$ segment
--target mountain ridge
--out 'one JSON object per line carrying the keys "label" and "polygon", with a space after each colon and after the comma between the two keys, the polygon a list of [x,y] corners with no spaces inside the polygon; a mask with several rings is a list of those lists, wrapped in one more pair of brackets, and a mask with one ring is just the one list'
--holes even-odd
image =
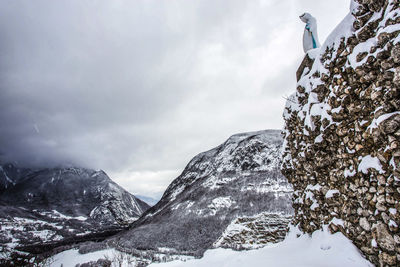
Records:
{"label": "mountain ridge", "polygon": [[15,251],[15,247],[26,247],[30,250],[34,249],[35,245],[39,245],[46,249],[46,243],[57,247],[57,243],[74,242],[78,240],[85,240],[85,236],[95,238],[96,233],[103,235],[108,232],[111,234],[121,230],[138,218],[146,210],[151,206],[132,195],[110,179],[104,171],[98,171],[77,167],[63,167],[39,169],[18,168],[11,164],[1,165],[0,176],[10,181],[0,191],[0,221],[2,226],[0,230],[0,249],[9,254]]}
{"label": "mountain ridge", "polygon": [[[169,185],[160,201],[148,210],[126,230],[109,239],[106,243],[122,251],[137,249],[157,252],[159,248],[169,248],[177,253],[200,256],[206,249],[211,248],[227,227],[234,219],[244,216],[254,216],[266,211],[278,214],[292,215],[291,200],[292,188],[281,174],[279,168],[282,139],[280,130],[266,130],[256,132],[236,134],[227,139],[224,143],[214,148],[196,155],[187,165],[182,173]],[[283,222],[287,227],[288,220]]]}

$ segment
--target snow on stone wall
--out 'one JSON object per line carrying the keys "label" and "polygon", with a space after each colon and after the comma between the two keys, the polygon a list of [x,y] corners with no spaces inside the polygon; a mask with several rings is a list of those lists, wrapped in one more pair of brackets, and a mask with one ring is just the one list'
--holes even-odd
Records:
{"label": "snow on stone wall", "polygon": [[354,242],[367,258],[377,265],[400,266],[400,236],[399,232],[400,216],[400,34],[400,7],[399,0],[353,0],[350,13],[336,28],[319,50],[310,51],[298,72],[298,80],[297,91],[289,98],[284,112],[285,124],[285,138],[282,171],[295,188],[294,196],[295,222],[305,232],[311,233],[328,223],[332,232],[340,231]]}

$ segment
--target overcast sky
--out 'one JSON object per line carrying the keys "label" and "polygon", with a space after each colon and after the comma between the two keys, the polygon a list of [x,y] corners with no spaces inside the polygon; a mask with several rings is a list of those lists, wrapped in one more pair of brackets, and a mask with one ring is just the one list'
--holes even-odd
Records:
{"label": "overcast sky", "polygon": [[3,161],[16,161],[21,165],[50,166],[67,163],[104,170],[115,180],[131,192],[155,197],[160,196],[170,182],[177,177],[192,157],[221,143],[232,134],[265,129],[282,129],[284,98],[295,90],[295,72],[303,57],[302,36],[304,25],[297,16],[308,11],[317,18],[321,43],[349,11],[350,0],[137,0],[90,1],[74,0],[53,1],[1,0],[0,8],[0,156]]}

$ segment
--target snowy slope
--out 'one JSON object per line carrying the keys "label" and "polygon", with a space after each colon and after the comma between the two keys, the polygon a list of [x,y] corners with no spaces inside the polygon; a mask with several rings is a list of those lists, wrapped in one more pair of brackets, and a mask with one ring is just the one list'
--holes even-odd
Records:
{"label": "snowy slope", "polygon": [[176,267],[180,266],[189,267],[208,267],[212,266],[227,267],[260,266],[293,267],[342,267],[346,266],[359,267],[372,267],[373,265],[364,259],[353,244],[342,233],[330,234],[325,228],[325,232],[321,230],[314,232],[312,236],[304,235],[297,237],[298,233],[293,227],[288,237],[281,243],[269,245],[261,249],[242,252],[219,248],[206,251],[203,258],[194,260],[182,261],[176,261],[160,264],[155,264],[149,265],[155,267]]}
{"label": "snowy slope", "polygon": [[[152,260],[140,257],[136,257],[128,253],[121,252],[113,248],[108,248],[101,250],[96,251],[83,254],[79,253],[78,249],[74,248],[69,250],[64,251],[44,261],[43,264],[47,262],[50,267],[60,267],[61,265],[64,267],[75,267],[79,264],[95,264],[90,266],[104,266],[119,267],[148,266],[152,261]],[[162,262],[178,260],[185,261],[195,258],[190,256],[174,255],[169,255],[167,250],[162,253],[159,253],[153,256],[153,261]]]}

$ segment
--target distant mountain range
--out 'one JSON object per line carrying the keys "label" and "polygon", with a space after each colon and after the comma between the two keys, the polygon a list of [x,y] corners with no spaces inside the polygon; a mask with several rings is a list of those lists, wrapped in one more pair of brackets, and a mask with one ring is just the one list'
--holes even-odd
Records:
{"label": "distant mountain range", "polygon": [[159,198],[154,198],[146,196],[138,195],[136,193],[135,197],[147,203],[148,205],[153,206],[161,199]]}
{"label": "distant mountain range", "polygon": [[127,226],[135,220],[151,206],[129,193],[110,179],[105,172],[81,168],[61,168],[39,169],[18,168],[12,164],[2,164],[0,168],[0,251],[12,251],[14,247],[42,245],[48,242],[60,242],[67,239],[75,239],[95,233],[107,231],[117,231]]}

